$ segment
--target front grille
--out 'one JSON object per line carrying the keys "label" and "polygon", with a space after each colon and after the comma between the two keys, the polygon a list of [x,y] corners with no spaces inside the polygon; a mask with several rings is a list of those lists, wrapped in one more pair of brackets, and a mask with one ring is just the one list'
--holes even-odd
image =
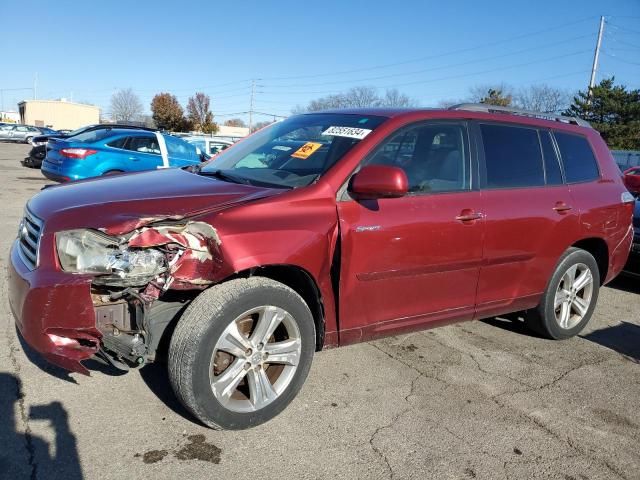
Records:
{"label": "front grille", "polygon": [[34,215],[27,209],[25,209],[25,215],[20,225],[20,229],[18,233],[19,243],[19,251],[25,264],[32,270],[38,266],[39,248],[43,223],[39,218]]}

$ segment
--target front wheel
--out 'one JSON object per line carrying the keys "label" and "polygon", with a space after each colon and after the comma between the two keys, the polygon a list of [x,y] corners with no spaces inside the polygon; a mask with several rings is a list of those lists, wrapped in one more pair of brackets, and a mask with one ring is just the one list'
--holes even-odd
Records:
{"label": "front wheel", "polygon": [[526,319],[528,326],[545,337],[558,340],[570,338],[578,334],[588,324],[596,305],[599,292],[600,279],[598,266],[593,256],[587,251],[572,247],[566,251],[560,260],[543,296],[541,303],[535,310],[530,312]]}
{"label": "front wheel", "polygon": [[253,277],[246,279],[237,279],[214,286],[200,294],[189,306],[178,323],[172,337],[169,352],[169,377],[175,393],[184,406],[206,425],[218,429],[243,429],[258,425],[276,416],[292,401],[304,383],[311,364],[315,345],[315,328],[313,318],[308,306],[296,292],[281,283],[262,277]]}

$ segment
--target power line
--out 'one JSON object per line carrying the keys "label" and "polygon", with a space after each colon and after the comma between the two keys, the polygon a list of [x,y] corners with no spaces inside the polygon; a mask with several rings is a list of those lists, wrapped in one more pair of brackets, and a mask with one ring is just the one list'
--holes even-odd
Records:
{"label": "power line", "polygon": [[[394,88],[413,85],[418,85],[440,81],[462,78],[489,73],[523,67],[535,64],[544,63],[550,61],[577,55],[590,52],[590,50],[582,50],[557,56],[544,58],[539,60],[485,70],[463,74],[452,75],[444,77],[435,78],[395,84],[390,85],[378,86],[378,88]],[[302,94],[306,95],[313,94],[332,94],[341,93],[340,91],[332,90],[327,91],[301,91],[297,92],[289,91],[286,95]],[[265,93],[276,94],[281,92],[266,92]]]}
{"label": "power line", "polygon": [[[272,85],[267,85],[267,88],[278,88],[309,87],[348,83],[357,83],[396,77],[405,76],[447,69],[479,63],[520,54],[532,51],[542,50],[549,47],[557,48],[559,42],[554,42],[545,45],[528,48],[516,51],[468,61],[464,62],[432,67],[406,72],[397,73],[380,76],[363,78],[351,80],[344,80],[328,82],[308,84]],[[591,34],[587,35],[583,35],[567,39],[562,42],[566,43],[593,36]]]}
{"label": "power line", "polygon": [[538,35],[551,31],[561,29],[590,20],[598,17],[590,16],[583,19],[532,32],[519,35],[496,41],[478,45],[471,47],[421,57],[398,62],[368,67],[328,73],[317,73],[306,75],[275,77],[263,77],[265,81],[313,78],[325,76],[333,76],[385,68],[408,64],[455,54],[464,53],[488,47],[511,42],[520,39]]}

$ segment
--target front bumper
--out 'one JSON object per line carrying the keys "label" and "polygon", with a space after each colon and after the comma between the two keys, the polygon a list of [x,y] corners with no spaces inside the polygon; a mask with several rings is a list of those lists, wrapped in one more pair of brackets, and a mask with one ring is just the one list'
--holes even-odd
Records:
{"label": "front bumper", "polygon": [[92,280],[85,276],[69,274],[55,270],[39,268],[32,271],[23,263],[18,251],[18,242],[13,242],[8,269],[8,283],[9,303],[19,331],[26,342],[50,362],[67,370],[86,374],[90,373],[80,362],[91,357],[98,351],[101,334],[96,328],[96,319],[90,292]]}

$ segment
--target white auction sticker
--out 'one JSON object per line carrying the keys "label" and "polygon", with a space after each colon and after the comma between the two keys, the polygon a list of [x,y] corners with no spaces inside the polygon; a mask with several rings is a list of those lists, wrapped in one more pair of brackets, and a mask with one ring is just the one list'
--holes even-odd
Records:
{"label": "white auction sticker", "polygon": [[331,126],[321,134],[328,136],[337,136],[358,139],[363,139],[373,130],[369,129],[351,127],[335,126]]}

